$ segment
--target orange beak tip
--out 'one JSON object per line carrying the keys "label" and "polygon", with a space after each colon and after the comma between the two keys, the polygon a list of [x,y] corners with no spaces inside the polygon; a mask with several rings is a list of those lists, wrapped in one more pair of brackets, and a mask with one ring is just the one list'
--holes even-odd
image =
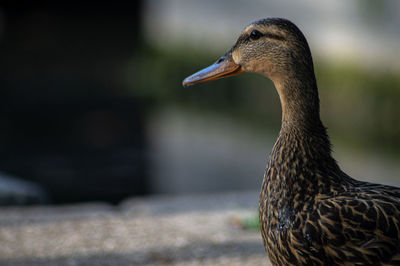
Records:
{"label": "orange beak tip", "polygon": [[193,80],[194,82],[193,77],[195,75],[192,75],[184,79],[182,83],[183,87],[187,87],[193,85]]}

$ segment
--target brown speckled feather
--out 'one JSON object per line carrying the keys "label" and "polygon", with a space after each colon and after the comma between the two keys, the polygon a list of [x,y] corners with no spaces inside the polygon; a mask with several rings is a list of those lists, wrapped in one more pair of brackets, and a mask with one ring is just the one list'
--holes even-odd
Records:
{"label": "brown speckled feather", "polygon": [[265,247],[272,263],[276,265],[400,265],[400,188],[357,181],[342,172],[331,154],[330,142],[325,129],[320,119],[318,91],[310,49],[304,36],[298,28],[288,20],[274,18],[256,21],[245,28],[231,49],[213,65],[194,74],[183,81],[185,86],[204,82],[245,72],[253,72],[266,76],[273,81],[279,95],[282,107],[282,127],[266,168],[260,198],[259,210],[261,231]]}
{"label": "brown speckled feather", "polygon": [[332,157],[319,154],[321,145],[316,145],[318,137],[299,137],[299,134],[287,134],[282,132],[275,145],[267,167],[260,197],[260,218],[263,240],[270,258],[274,265],[332,265],[336,264],[363,265],[400,265],[400,189],[393,187],[361,182],[350,178],[338,168]]}

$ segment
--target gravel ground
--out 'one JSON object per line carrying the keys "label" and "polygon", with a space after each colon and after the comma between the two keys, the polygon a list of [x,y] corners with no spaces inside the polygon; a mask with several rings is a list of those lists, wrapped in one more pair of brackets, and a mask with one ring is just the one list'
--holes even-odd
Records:
{"label": "gravel ground", "polygon": [[14,207],[0,208],[0,265],[270,265],[267,259],[259,232],[241,229],[235,221],[240,218],[256,215],[258,193],[249,192],[237,194],[208,195],[167,197],[150,197],[129,199],[118,206],[113,206],[101,203],[82,204],[63,206]]}

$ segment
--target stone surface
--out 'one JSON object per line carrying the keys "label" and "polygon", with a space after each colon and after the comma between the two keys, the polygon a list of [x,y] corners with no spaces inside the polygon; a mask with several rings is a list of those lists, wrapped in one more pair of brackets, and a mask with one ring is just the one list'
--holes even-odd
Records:
{"label": "stone surface", "polygon": [[235,225],[238,218],[249,217],[256,215],[258,196],[256,192],[236,194],[187,196],[171,197],[166,196],[130,199],[117,206],[113,206],[100,203],[82,204],[63,206],[11,207],[0,208],[0,265],[269,265],[259,231],[245,230]]}

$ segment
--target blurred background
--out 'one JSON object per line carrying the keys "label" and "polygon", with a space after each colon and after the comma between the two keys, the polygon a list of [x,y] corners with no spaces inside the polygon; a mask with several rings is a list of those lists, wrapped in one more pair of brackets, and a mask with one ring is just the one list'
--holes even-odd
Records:
{"label": "blurred background", "polygon": [[180,86],[185,77],[212,63],[229,49],[243,28],[256,19],[267,17],[285,17],[297,24],[306,36],[313,53],[317,79],[320,91],[322,118],[332,139],[335,157],[346,172],[355,178],[400,186],[400,15],[400,2],[395,0],[322,1],[246,1],[144,0],[127,3],[79,1],[39,1],[9,1],[0,5],[0,204],[52,204],[89,201],[104,201],[115,203],[132,196],[155,194],[181,194],[260,189],[266,161],[280,127],[281,112],[279,99],[272,83],[266,78],[249,74],[187,88]]}

